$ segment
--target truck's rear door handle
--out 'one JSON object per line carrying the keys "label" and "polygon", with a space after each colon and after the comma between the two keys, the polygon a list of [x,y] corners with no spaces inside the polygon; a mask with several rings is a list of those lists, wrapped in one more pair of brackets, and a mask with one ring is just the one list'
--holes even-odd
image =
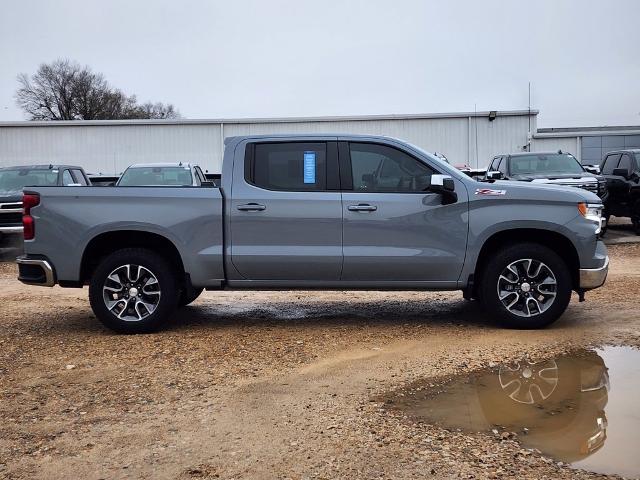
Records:
{"label": "truck's rear door handle", "polygon": [[266,206],[261,204],[253,203],[248,203],[250,204],[238,205],[237,208],[238,210],[245,211],[264,211],[266,208]]}
{"label": "truck's rear door handle", "polygon": [[377,210],[377,206],[372,205],[368,204],[360,204],[356,205],[352,205],[348,206],[348,210],[351,211],[357,211],[370,212],[375,211]]}

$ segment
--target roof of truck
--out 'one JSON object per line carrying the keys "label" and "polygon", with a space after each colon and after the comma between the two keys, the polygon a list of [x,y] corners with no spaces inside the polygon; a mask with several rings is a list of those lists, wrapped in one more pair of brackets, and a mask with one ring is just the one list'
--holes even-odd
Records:
{"label": "roof of truck", "polygon": [[34,165],[20,165],[12,166],[0,167],[0,170],[17,170],[15,169],[24,170],[34,170],[57,169],[67,168],[72,169],[82,169],[82,167],[74,165],[58,164],[38,164]]}
{"label": "roof of truck", "polygon": [[166,162],[162,163],[158,162],[156,163],[148,163],[132,164],[127,168],[150,168],[173,167],[179,167],[190,168],[193,166],[197,166],[187,162]]}

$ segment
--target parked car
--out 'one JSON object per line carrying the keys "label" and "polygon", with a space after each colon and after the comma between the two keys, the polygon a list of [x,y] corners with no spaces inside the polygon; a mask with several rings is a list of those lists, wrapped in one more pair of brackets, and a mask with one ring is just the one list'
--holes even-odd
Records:
{"label": "parked car", "polygon": [[499,179],[529,182],[540,184],[550,184],[582,188],[596,194],[605,202],[608,195],[607,183],[604,177],[597,174],[595,169],[586,169],[573,155],[559,151],[553,152],[527,152],[498,155],[493,158],[485,175],[485,180],[495,180]]}
{"label": "parked car", "polygon": [[23,230],[22,217],[22,189],[26,186],[85,186],[91,184],[82,167],[65,165],[32,165],[30,166],[21,166],[0,168],[0,238],[4,235],[21,235]]}
{"label": "parked car", "polygon": [[25,188],[25,254],[18,259],[19,279],[27,284],[69,287],[89,286],[89,299],[96,316],[107,326],[119,332],[135,333],[157,329],[178,306],[190,303],[205,289],[369,289],[462,290],[466,299],[478,298],[492,317],[512,328],[539,328],[552,323],[566,310],[573,289],[584,299],[584,292],[604,284],[609,263],[606,247],[599,239],[602,205],[598,196],[588,191],[517,182],[480,183],[418,148],[395,139],[372,136],[276,135],[231,137],[226,140],[220,188],[162,187],[123,187],[80,189],[36,187]]}
{"label": "parked car", "polygon": [[116,183],[116,186],[198,186],[212,184],[207,179],[199,166],[188,163],[181,163],[160,163],[138,164],[132,165],[125,170]]}
{"label": "parked car", "polygon": [[640,149],[607,152],[601,166],[601,171],[607,182],[610,194],[605,204],[607,216],[611,215],[630,218],[636,233],[640,235]]}

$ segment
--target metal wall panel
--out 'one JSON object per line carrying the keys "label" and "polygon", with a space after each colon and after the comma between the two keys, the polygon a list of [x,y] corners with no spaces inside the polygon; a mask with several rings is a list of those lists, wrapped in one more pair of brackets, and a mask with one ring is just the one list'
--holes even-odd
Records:
{"label": "metal wall panel", "polygon": [[[473,113],[381,118],[366,118],[296,119],[289,121],[262,119],[244,121],[200,121],[194,120],[167,122],[88,122],[84,124],[77,122],[60,124],[42,122],[36,125],[28,123],[0,125],[0,166],[40,163],[66,163],[82,165],[89,173],[119,173],[132,163],[151,162],[196,162],[211,173],[221,173],[223,137],[252,134],[289,133],[334,133],[383,135],[400,138],[431,152],[443,153],[455,165],[485,166],[494,154],[521,151],[527,140],[529,117],[527,112],[512,112],[504,116],[499,114],[491,123],[485,113],[475,118]],[[535,112],[531,113],[531,126],[535,133]]]}
{"label": "metal wall panel", "polygon": [[532,151],[542,152],[543,151],[554,151],[561,150],[564,152],[570,153],[580,160],[577,137],[551,137],[547,138],[535,138],[532,143]]}
{"label": "metal wall panel", "polygon": [[132,163],[151,162],[195,162],[212,171],[219,169],[219,153],[221,149],[220,126],[215,125],[122,125],[84,126],[0,127],[0,166],[32,164],[65,163],[83,166],[87,172],[111,174],[121,172]]}

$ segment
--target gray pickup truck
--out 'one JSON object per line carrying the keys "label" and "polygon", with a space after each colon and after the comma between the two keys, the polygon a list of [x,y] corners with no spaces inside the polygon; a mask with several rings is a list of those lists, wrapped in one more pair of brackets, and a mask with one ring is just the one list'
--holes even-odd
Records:
{"label": "gray pickup truck", "polygon": [[226,138],[221,187],[141,187],[85,188],[47,187],[25,188],[25,255],[18,258],[19,280],[32,285],[75,287],[89,286],[90,303],[97,317],[111,329],[130,334],[158,329],[177,307],[191,302],[205,289],[284,289],[462,290],[466,299],[479,299],[491,316],[511,328],[541,328],[556,320],[566,310],[572,290],[580,294],[604,284],[609,262],[605,246],[599,239],[602,205],[598,196],[585,190],[511,182],[480,183],[415,146],[387,137],[342,135],[275,135]]}

